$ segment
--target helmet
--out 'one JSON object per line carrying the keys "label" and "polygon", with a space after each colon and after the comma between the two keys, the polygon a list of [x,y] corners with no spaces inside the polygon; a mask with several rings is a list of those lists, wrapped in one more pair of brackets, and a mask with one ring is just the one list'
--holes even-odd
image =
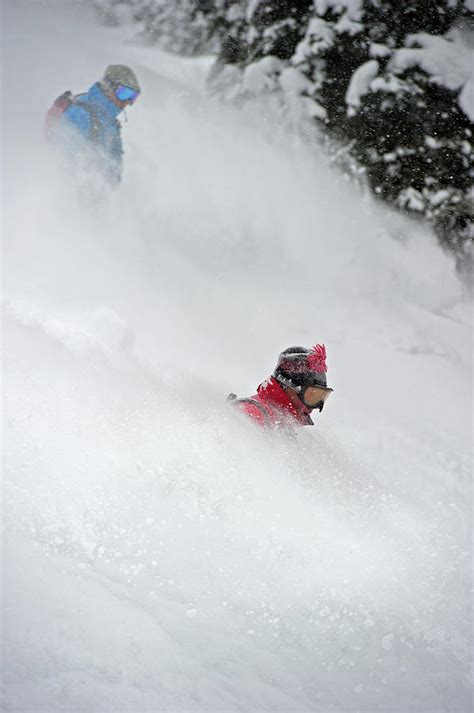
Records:
{"label": "helmet", "polygon": [[324,345],[317,344],[310,349],[303,347],[290,347],[281,352],[279,356],[277,365],[273,375],[275,378],[291,388],[306,386],[316,386],[327,388],[327,381],[326,374],[327,370],[326,361],[326,350]]}
{"label": "helmet", "polygon": [[115,89],[122,85],[129,87],[139,92],[141,89],[137,78],[132,69],[124,65],[109,65],[105,71],[102,81],[106,83]]}

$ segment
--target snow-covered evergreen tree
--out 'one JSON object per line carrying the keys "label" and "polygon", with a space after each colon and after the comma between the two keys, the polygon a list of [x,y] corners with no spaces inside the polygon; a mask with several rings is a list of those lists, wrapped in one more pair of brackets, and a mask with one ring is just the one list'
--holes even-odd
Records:
{"label": "snow-covered evergreen tree", "polygon": [[[319,0],[298,3],[272,0],[257,0],[248,4],[246,17],[249,50],[246,64],[264,71],[271,66],[262,64],[262,57],[275,57],[282,64],[271,64],[272,81],[260,82],[260,87],[274,89],[279,79],[283,92],[288,89],[289,67],[299,73],[290,75],[293,87],[297,85],[311,115],[322,124],[327,135],[338,147],[345,146],[358,165],[364,168],[368,182],[376,195],[401,209],[431,219],[442,244],[455,249],[461,264],[469,260],[473,235],[469,225],[474,214],[472,203],[472,147],[473,117],[472,49],[468,47],[469,37],[460,20],[469,16],[468,2],[460,0],[414,0],[408,4],[394,0]],[[248,67],[243,77],[254,76],[254,71]]]}
{"label": "snow-covered evergreen tree", "polygon": [[246,18],[250,28],[249,37],[250,55],[251,59],[257,59],[270,55],[274,56],[281,60],[288,60],[292,57],[295,47],[302,37],[306,25],[313,6],[312,0],[301,0],[297,3],[292,0],[281,0],[277,2],[267,2],[263,0],[256,0],[248,3]]}
{"label": "snow-covered evergreen tree", "polygon": [[249,46],[248,39],[247,8],[248,4],[247,0],[214,0],[213,7],[205,13],[209,28],[209,33],[215,35],[218,40],[218,61],[222,64],[240,64],[248,61]]}
{"label": "snow-covered evergreen tree", "polygon": [[[463,49],[462,40],[455,32],[449,32],[456,15],[460,13],[460,3],[440,2],[433,7],[424,0],[406,6],[395,2],[377,3],[371,0],[364,3],[363,25],[366,30],[362,34],[369,57],[352,74],[345,96],[346,110],[344,116],[331,110],[328,93],[321,100],[336,127],[335,132],[351,142],[352,154],[366,169],[368,180],[375,193],[400,208],[419,213],[433,221],[437,234],[445,245],[456,250],[459,261],[463,264],[469,260],[471,251],[469,230],[455,218],[460,209],[465,216],[469,205],[472,180],[472,139],[474,110],[468,105],[472,71],[468,52]],[[474,215],[472,204],[469,212]]]}

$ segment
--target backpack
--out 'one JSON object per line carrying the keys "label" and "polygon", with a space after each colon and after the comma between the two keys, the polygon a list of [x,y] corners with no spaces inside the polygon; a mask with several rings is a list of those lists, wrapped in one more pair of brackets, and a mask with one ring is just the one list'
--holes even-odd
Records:
{"label": "backpack", "polygon": [[92,127],[91,134],[89,138],[93,141],[97,139],[99,131],[99,122],[97,114],[89,102],[81,101],[83,94],[73,95],[71,91],[67,90],[57,97],[46,114],[44,132],[47,140],[51,140],[54,136],[55,130],[64,112],[74,104],[79,105],[87,110],[90,114]]}
{"label": "backpack", "polygon": [[249,397],[245,397],[239,398],[233,393],[229,393],[226,399],[226,402],[236,406],[241,403],[250,403],[256,407],[262,414],[264,418],[264,422],[266,426],[272,426],[272,421],[270,415],[267,410],[260,402],[255,399]]}

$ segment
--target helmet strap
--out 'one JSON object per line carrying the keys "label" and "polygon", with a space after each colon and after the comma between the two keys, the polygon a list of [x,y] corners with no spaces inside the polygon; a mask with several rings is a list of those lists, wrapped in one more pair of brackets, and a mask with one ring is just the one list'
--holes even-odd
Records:
{"label": "helmet strap", "polygon": [[301,392],[301,386],[297,385],[289,378],[284,376],[280,373],[275,372],[273,375],[276,380],[282,385],[286,387],[290,388],[298,394]]}

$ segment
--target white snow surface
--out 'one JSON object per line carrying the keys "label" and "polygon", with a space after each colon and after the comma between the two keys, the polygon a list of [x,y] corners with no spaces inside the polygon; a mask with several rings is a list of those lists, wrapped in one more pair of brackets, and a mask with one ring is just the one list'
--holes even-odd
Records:
{"label": "white snow surface", "polygon": [[[5,711],[113,711],[404,711],[469,711],[470,581],[472,305],[463,294],[450,260],[418,223],[410,223],[373,204],[330,171],[323,157],[287,138],[268,121],[259,131],[256,117],[211,103],[199,90],[204,63],[193,64],[134,46],[126,29],[96,27],[85,3],[9,0],[3,6],[3,435],[2,673]],[[67,88],[82,92],[114,61],[132,65],[144,88],[124,127],[125,167],[123,186],[99,211],[82,208],[44,145],[41,121],[52,99]],[[271,371],[282,347],[325,342],[333,395],[313,428],[301,429],[294,442],[261,433],[223,404],[229,390],[247,396]]]}

